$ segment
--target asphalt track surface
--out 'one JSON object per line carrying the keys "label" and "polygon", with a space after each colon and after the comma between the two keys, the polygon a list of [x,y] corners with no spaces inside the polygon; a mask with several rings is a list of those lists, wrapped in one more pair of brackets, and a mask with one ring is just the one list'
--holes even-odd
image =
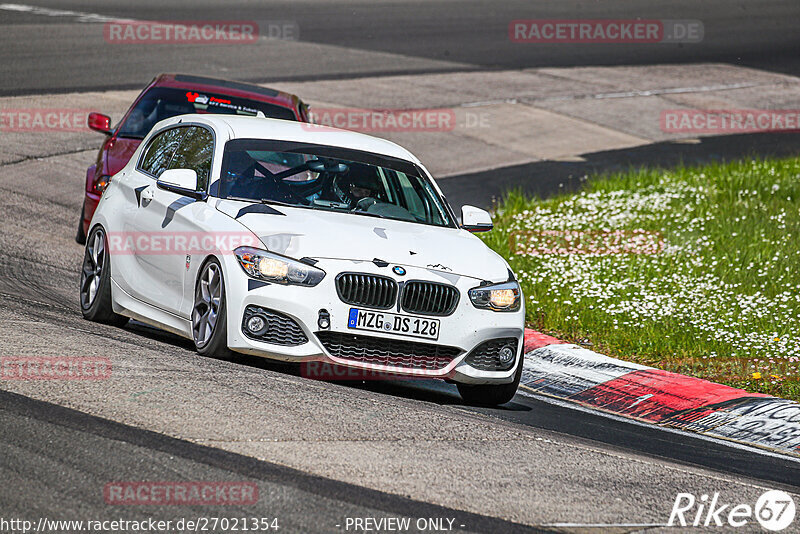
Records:
{"label": "asphalt track surface", "polygon": [[[55,520],[72,517],[78,509],[83,517],[165,521],[206,516],[277,518],[280,532],[330,532],[342,529],[346,517],[446,518],[452,519],[455,532],[528,532],[540,530],[502,520],[438,506],[307,474],[296,470],[172,438],[88,415],[59,406],[0,391],[0,425],[4,430],[0,445],[4,458],[0,471],[5,482],[0,489],[3,517],[43,517]],[[208,481],[256,482],[261,498],[257,504],[226,507],[224,515],[210,507],[168,505],[144,510],[133,506],[122,510],[99,499],[97,490],[110,481],[147,479],[153,480],[163,476],[165,468],[190,480]]]}
{"label": "asphalt track surface", "polygon": [[[428,503],[435,500],[408,471],[408,492],[373,482],[360,484],[313,468],[291,468],[288,453],[281,462],[259,460],[246,451],[223,450],[212,440],[175,438],[159,405],[146,403],[153,391],[136,392],[143,411],[132,422],[113,388],[98,400],[89,389],[30,390],[24,396],[0,390],[0,515],[61,518],[143,517],[221,514],[219,509],[112,509],[103,502],[98,489],[109,480],[254,480],[265,498],[244,514],[279,516],[286,532],[331,532],[346,516],[453,517],[470,532],[558,531],[552,524],[579,517],[580,496],[598,493],[620,502],[627,522],[639,523],[642,500],[655,499],[653,473],[665,465],[676,475],[663,483],[671,488],[699,488],[711,481],[727,488],[783,488],[796,493],[800,490],[800,463],[720,441],[658,429],[520,395],[504,407],[493,409],[463,407],[453,386],[434,382],[380,382],[355,385],[324,384],[325,399],[335,399],[339,418],[331,422],[302,404],[320,396],[319,384],[297,376],[297,371],[245,356],[234,363],[199,360],[185,341],[134,323],[121,330],[82,321],[75,296],[81,248],[71,242],[80,199],[78,177],[94,154],[83,153],[80,160],[24,161],[1,168],[0,319],[4,323],[0,354],[102,354],[158,383],[210,395],[210,386],[196,377],[210,377],[247,397],[278,399],[269,388],[285,387],[286,404],[263,408],[297,417],[298,433],[313,429],[325,438],[360,420],[359,406],[379,405],[405,433],[428,432],[418,414],[441,420],[462,418],[498,433],[511,429],[523,439],[541,441],[541,448],[523,458],[507,457],[531,473],[528,480],[495,481],[491,472],[461,483],[486,500],[480,486],[529,484],[530,503],[496,503],[501,511],[490,513],[491,504],[452,506]],[[235,47],[112,48],[104,45],[101,32],[69,15],[45,15],[0,10],[1,94],[10,95],[139,87],[156,72],[181,70],[255,81],[370,76],[378,74],[575,65],[721,61],[798,74],[798,2],[643,2],[633,14],[625,4],[580,3],[581,18],[659,18],[703,20],[707,34],[702,48],[686,45],[532,48],[507,42],[507,24],[513,18],[573,18],[578,2],[338,2],[290,2],[255,6],[247,2],[185,2],[169,4],[150,2],[34,2],[54,9],[153,20],[297,20],[301,27],[301,41],[244,51]],[[711,139],[687,159],[700,159],[714,153],[791,152],[795,139],[742,136],[738,145]],[[573,179],[590,170],[613,168],[621,158],[605,153],[583,165],[544,163],[513,172]],[[209,428],[225,427],[237,414],[182,406],[179,416],[198,415]],[[666,165],[682,159],[668,147],[639,149],[642,163],[661,154]],[[481,176],[447,179],[451,198],[482,180]],[[514,519],[513,508],[540,507],[546,520]],[[554,503],[557,491],[575,501],[567,514]],[[573,462],[564,460],[563,448],[591,451]],[[430,462],[408,458],[410,472],[429,468]],[[102,417],[63,406],[99,407]],[[550,194],[558,184],[539,181],[542,194]],[[618,471],[619,478],[602,478],[603,470]],[[488,199],[486,188],[468,192]],[[487,441],[486,447],[502,450],[502,443]],[[599,478],[583,480],[583,472],[597,473]],[[648,527],[614,527],[627,532]],[[602,513],[590,509],[586,521]],[[672,502],[658,502],[667,512]],[[175,366],[168,374],[160,365]]]}
{"label": "asphalt track surface", "polygon": [[[789,0],[646,0],[635,2],[516,0],[493,2],[471,0],[395,1],[347,0],[336,2],[317,0],[266,2],[191,0],[164,2],[156,0],[128,1],[20,0],[18,4],[110,17],[168,21],[208,20],[290,21],[299,27],[299,41],[273,41],[261,46],[207,45],[105,45],[101,24],[82,22],[78,15],[0,10],[0,28],[2,32],[0,95],[94,89],[137,88],[158,72],[175,71],[178,64],[185,71],[262,82],[463,70],[557,66],[721,62],[795,74],[800,73],[800,34],[796,28],[800,15],[800,3]],[[643,19],[700,20],[704,26],[704,39],[699,44],[514,44],[508,37],[509,22],[518,19],[574,19]]]}
{"label": "asphalt track surface", "polygon": [[[88,383],[3,381],[0,389],[23,394],[0,393],[0,471],[6,483],[0,490],[0,509],[5,517],[80,519],[121,517],[182,517],[188,510],[110,507],[100,498],[103,484],[112,480],[228,480],[247,475],[258,483],[265,500],[255,509],[278,516],[290,531],[344,531],[328,526],[353,515],[426,517],[468,511],[461,525],[479,532],[506,532],[523,527],[552,531],[560,523],[663,525],[677,491],[703,492],[716,487],[732,498],[751,499],[770,487],[800,491],[800,462],[723,442],[619,420],[520,394],[509,404],[495,409],[463,407],[454,386],[438,382],[375,382],[353,385],[313,381],[299,376],[297,370],[252,357],[226,362],[197,357],[187,341],[136,323],[120,329],[87,322],[81,318],[75,297],[82,249],[72,241],[79,186],[73,178],[89,153],[74,157],[54,156],[4,166],[0,200],[0,270],[1,355],[105,356],[114,362],[112,380]],[[232,510],[193,508],[189,511],[233,517]],[[319,488],[333,488],[329,499],[320,498]],[[640,527],[614,527],[620,532],[641,531]],[[59,406],[75,408],[92,416],[64,410]]]}

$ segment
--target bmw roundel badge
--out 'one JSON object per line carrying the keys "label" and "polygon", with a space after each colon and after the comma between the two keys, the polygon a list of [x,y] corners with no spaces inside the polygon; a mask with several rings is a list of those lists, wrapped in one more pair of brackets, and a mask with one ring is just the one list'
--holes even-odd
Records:
{"label": "bmw roundel badge", "polygon": [[399,266],[395,266],[392,270],[396,275],[401,276],[405,275],[406,274],[406,270],[403,267]]}

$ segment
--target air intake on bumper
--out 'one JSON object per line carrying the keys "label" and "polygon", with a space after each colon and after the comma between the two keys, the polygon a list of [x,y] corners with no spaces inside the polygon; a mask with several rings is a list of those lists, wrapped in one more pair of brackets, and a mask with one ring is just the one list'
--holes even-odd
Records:
{"label": "air intake on bumper", "polygon": [[[307,343],[308,339],[301,327],[291,318],[273,310],[253,305],[248,305],[245,310],[242,322],[241,329],[245,336],[255,340],[278,345],[295,346]],[[262,320],[251,322],[254,317]],[[253,325],[261,327],[254,330]]]}
{"label": "air intake on bumper", "polygon": [[429,370],[439,370],[444,368],[462,352],[460,348],[432,344],[326,331],[318,331],[316,335],[327,351],[333,356],[344,359],[365,363],[410,369]]}
{"label": "air intake on bumper", "polygon": [[465,359],[465,362],[475,368],[486,371],[506,371],[512,368],[515,362],[518,345],[518,340],[515,338],[501,338],[490,340],[482,343],[472,350]]}

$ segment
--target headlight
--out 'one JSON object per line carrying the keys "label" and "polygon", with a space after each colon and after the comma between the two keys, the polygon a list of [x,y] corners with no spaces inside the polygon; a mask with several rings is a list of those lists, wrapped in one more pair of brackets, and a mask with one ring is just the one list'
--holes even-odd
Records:
{"label": "headlight", "polygon": [[511,312],[520,310],[521,305],[521,293],[519,285],[516,281],[482,286],[469,290],[469,296],[472,303],[476,308],[488,309],[495,311],[506,311]]}
{"label": "headlight", "polygon": [[234,252],[239,263],[245,272],[251,277],[276,283],[309,286],[316,286],[324,277],[326,273],[320,269],[289,258],[251,247],[238,247]]}

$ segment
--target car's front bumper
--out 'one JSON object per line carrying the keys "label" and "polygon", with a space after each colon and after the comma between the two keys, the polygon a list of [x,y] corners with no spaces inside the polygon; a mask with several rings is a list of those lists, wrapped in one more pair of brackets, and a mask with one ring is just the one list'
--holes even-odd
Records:
{"label": "car's front bumper", "polygon": [[[522,357],[524,326],[524,309],[517,312],[495,312],[475,308],[468,299],[467,291],[479,284],[479,280],[439,271],[407,266],[405,276],[394,275],[389,267],[379,267],[371,262],[359,262],[324,259],[316,265],[326,271],[326,277],[314,288],[273,284],[256,287],[241,269],[233,256],[226,260],[227,281],[228,345],[233,351],[287,361],[302,362],[324,362],[371,372],[371,376],[395,375],[447,379],[463,383],[483,384],[512,382],[518,365]],[[435,341],[382,332],[370,332],[350,329],[347,324],[350,309],[354,307],[339,300],[335,286],[336,275],[341,272],[356,272],[389,276],[399,282],[406,280],[427,280],[451,284],[459,290],[460,299],[454,312],[446,317],[434,317],[440,321],[440,334]],[[326,310],[330,318],[330,331],[394,340],[419,342],[459,348],[459,354],[444,367],[436,369],[419,369],[402,366],[382,365],[337,357],[329,352],[317,336],[320,310]],[[244,335],[242,328],[244,312],[249,304],[276,311],[294,320],[302,329],[308,339],[306,343],[290,346],[263,342]],[[472,350],[483,342],[498,338],[517,338],[517,351],[515,364],[505,371],[489,371],[475,368],[464,360]],[[399,311],[394,307],[385,312],[418,317],[430,317]]]}

